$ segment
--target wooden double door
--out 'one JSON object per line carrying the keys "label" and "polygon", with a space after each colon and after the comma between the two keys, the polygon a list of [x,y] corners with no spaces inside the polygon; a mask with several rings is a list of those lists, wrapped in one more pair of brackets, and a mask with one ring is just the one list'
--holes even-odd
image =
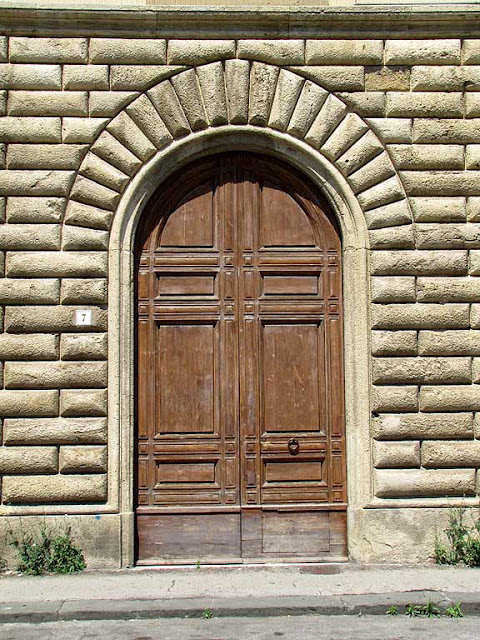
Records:
{"label": "wooden double door", "polygon": [[137,249],[137,297],[136,522],[137,562],[143,564],[213,562],[249,562],[338,560],[346,558],[346,508],[342,332],[341,255],[339,234],[328,208],[314,187],[293,168],[266,156],[239,152],[218,155],[196,162],[176,174],[153,196],[139,227]]}

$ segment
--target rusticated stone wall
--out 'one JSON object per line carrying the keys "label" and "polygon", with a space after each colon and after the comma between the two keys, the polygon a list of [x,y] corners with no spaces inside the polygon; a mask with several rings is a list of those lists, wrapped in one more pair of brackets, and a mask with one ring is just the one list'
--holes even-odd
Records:
{"label": "rusticated stone wall", "polygon": [[[0,393],[0,414],[3,420],[0,466],[3,512],[19,505],[101,505],[107,501],[107,298],[109,230],[124,192],[133,178],[159,151],[195,132],[217,127],[269,128],[301,141],[326,158],[344,178],[362,210],[369,230],[370,264],[371,386],[364,391],[371,396],[372,498],[384,506],[406,498],[476,497],[480,490],[480,360],[480,40],[448,38],[407,40],[371,39],[294,39],[182,40],[82,37],[63,37],[3,36],[0,41],[0,245],[4,278],[0,279],[3,331],[0,335],[3,387]],[[92,325],[84,327],[75,324],[76,309],[92,309]]]}

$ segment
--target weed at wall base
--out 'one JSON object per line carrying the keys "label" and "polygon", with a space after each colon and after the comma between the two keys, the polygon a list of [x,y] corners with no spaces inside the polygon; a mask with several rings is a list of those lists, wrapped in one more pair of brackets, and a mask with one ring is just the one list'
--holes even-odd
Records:
{"label": "weed at wall base", "polygon": [[461,562],[468,566],[473,567],[480,566],[480,512],[474,514],[473,510],[469,510],[471,521],[469,524],[466,520],[466,515],[467,509],[464,507],[454,507],[449,510],[449,523],[444,532],[446,542],[441,540],[437,534],[435,541],[434,554],[434,559],[436,564],[447,565],[453,565]]}

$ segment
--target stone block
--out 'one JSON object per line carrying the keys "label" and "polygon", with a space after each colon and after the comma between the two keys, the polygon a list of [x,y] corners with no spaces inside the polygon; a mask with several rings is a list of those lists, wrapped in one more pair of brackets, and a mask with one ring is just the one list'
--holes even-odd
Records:
{"label": "stone block", "polygon": [[[59,401],[59,392],[55,390],[42,391],[10,390],[0,390],[0,416],[5,417],[53,417],[58,415]],[[7,441],[4,427],[4,442],[7,443]]]}
{"label": "stone block", "polygon": [[88,92],[72,91],[9,91],[8,106],[9,114],[13,116],[84,116],[88,115]]}
{"label": "stone block", "polygon": [[365,218],[369,229],[375,229],[389,227],[396,227],[409,224],[411,221],[411,214],[409,209],[407,199],[401,200],[384,205],[371,209],[365,213]]}
{"label": "stone block", "polygon": [[331,93],[326,99],[307,133],[305,136],[305,141],[316,149],[320,149],[324,143],[344,118],[347,112],[346,106]]}
{"label": "stone block", "polygon": [[467,93],[464,95],[465,105],[465,114],[467,118],[478,117],[480,116],[480,94],[476,92],[472,93]]}
{"label": "stone block", "polygon": [[92,325],[88,326],[75,324],[75,312],[79,306],[72,307],[50,306],[19,306],[17,307],[7,307],[5,314],[5,331],[12,333],[27,333],[38,332],[42,333],[59,332],[86,332],[105,331],[107,327],[107,313],[103,309],[92,307]]}
{"label": "stone block", "polygon": [[0,474],[31,474],[56,473],[58,469],[58,452],[56,447],[0,447]]}
{"label": "stone block", "polygon": [[107,130],[141,160],[145,161],[153,155],[157,149],[142,131],[128,115],[126,112],[122,112],[108,125]]}
{"label": "stone block", "polygon": [[[107,440],[107,420],[103,418],[66,418],[40,419],[5,419],[4,424],[3,435],[5,444],[10,445],[34,444],[38,445],[53,444],[57,445],[68,444],[105,444]],[[0,396],[3,393],[33,393],[31,392],[0,392]],[[39,393],[54,393],[58,395],[58,392],[35,392]]]}
{"label": "stone block", "polygon": [[424,91],[465,91],[478,91],[480,87],[480,66],[472,66],[468,67],[456,66],[435,66],[431,67],[419,65],[412,68],[411,79],[411,87],[413,91],[423,90]]}
{"label": "stone block", "polygon": [[79,226],[65,225],[63,233],[62,244],[62,249],[68,251],[87,251],[106,250],[108,247],[108,232],[100,230],[84,228]]}
{"label": "stone block", "polygon": [[468,271],[468,256],[467,251],[420,251],[375,251],[371,258],[371,271],[373,275],[397,275],[401,276],[418,275],[446,276],[451,275],[466,275]]}
{"label": "stone block", "polygon": [[378,439],[385,440],[419,439],[423,440],[450,439],[456,438],[469,439],[473,438],[474,432],[473,413],[437,413],[433,414],[413,413],[411,414],[387,414],[376,417],[373,421],[373,436]]}
{"label": "stone block", "polygon": [[399,302],[414,302],[416,298],[415,285],[415,278],[407,276],[395,276],[385,277],[373,276],[371,280],[372,301],[380,303]]}
{"label": "stone block", "polygon": [[382,442],[374,442],[373,454],[374,468],[416,468],[420,467],[420,444],[418,441],[412,442],[402,442],[398,441]]}
{"label": "stone block", "polygon": [[470,275],[475,276],[480,276],[480,250],[471,250],[469,253],[470,262],[469,260],[469,271]]}
{"label": "stone block", "polygon": [[461,442],[455,441],[443,441],[439,442],[433,441],[423,443],[421,452],[422,466],[426,468],[451,468],[474,467],[480,467],[480,441],[476,440]]}
{"label": "stone block", "polygon": [[58,304],[60,296],[60,282],[56,279],[16,279],[4,278],[0,280],[0,303],[9,305],[16,304],[26,305],[29,304]]}
{"label": "stone block", "polygon": [[63,334],[60,339],[61,360],[102,360],[107,358],[107,333],[91,333],[89,334]]}
{"label": "stone block", "polygon": [[305,62],[308,64],[329,64],[338,65],[345,64],[349,65],[356,64],[362,65],[363,64],[371,65],[383,63],[383,40],[335,40],[307,40],[305,47]]}
{"label": "stone block", "polygon": [[416,224],[417,244],[418,249],[448,249],[449,251],[455,249],[470,248],[474,249],[480,247],[480,224],[471,223],[463,224],[445,224]]}
{"label": "stone block", "polygon": [[376,496],[383,498],[401,498],[474,495],[475,491],[475,470],[466,469],[444,470],[385,470],[376,470],[375,475]]}
{"label": "stone block", "polygon": [[64,417],[80,417],[107,416],[107,391],[102,389],[100,390],[85,390],[62,390],[60,393],[60,415]]}
{"label": "stone block", "polygon": [[112,212],[101,209],[73,201],[69,201],[65,217],[65,224],[103,230],[108,230],[110,227],[112,216]]}
{"label": "stone block", "polygon": [[106,364],[102,362],[88,362],[47,361],[43,362],[6,362],[4,376],[6,389],[40,389],[63,388],[98,388],[105,387],[107,383],[107,373]]}
{"label": "stone block", "polygon": [[[480,124],[480,119],[461,119],[419,118],[414,120],[413,129],[413,142],[420,143],[455,144],[466,144],[478,142],[478,131]],[[458,193],[452,195],[459,195]]]}
{"label": "stone block", "polygon": [[380,154],[383,150],[383,146],[372,131],[369,131],[350,147],[336,162],[336,167],[345,175],[349,175],[354,172]]}
{"label": "stone block", "polygon": [[87,153],[80,168],[80,175],[84,176],[96,182],[120,193],[128,183],[130,178],[122,172],[92,153]]}
{"label": "stone block", "polygon": [[49,171],[31,170],[7,170],[5,171],[0,171],[0,195],[15,196],[15,195],[26,196],[30,195],[49,196],[66,196],[74,179],[74,173],[70,171],[63,171],[53,170]]}
{"label": "stone block", "polygon": [[82,159],[87,149],[86,145],[24,144],[12,144],[8,145],[7,164],[9,169],[78,169]]}
{"label": "stone block", "polygon": [[23,117],[5,116],[0,119],[0,138],[5,142],[46,143],[55,143],[61,141],[61,118]]}
{"label": "stone block", "polygon": [[478,40],[465,39],[463,42],[463,51],[462,49],[463,57],[463,64],[477,64],[480,60],[480,51],[479,44]]}
{"label": "stone block", "polygon": [[8,40],[6,36],[2,36],[1,38],[0,36],[0,61],[4,62],[7,59],[8,55]]}
{"label": "stone block", "polygon": [[[382,182],[395,175],[395,171],[388,154],[384,152],[377,156],[368,163],[349,176],[348,181],[353,190],[357,194],[365,190]],[[326,142],[329,143],[330,139]],[[334,133],[331,138],[335,135]]]}
{"label": "stone block", "polygon": [[58,360],[59,352],[58,336],[45,334],[28,334],[24,335],[6,334],[0,334],[0,360]]}
{"label": "stone block", "polygon": [[260,126],[267,126],[269,115],[273,100],[279,71],[278,67],[276,67],[262,63],[254,62],[251,67],[250,79],[249,102],[249,124]]}
{"label": "stone block", "polygon": [[426,278],[422,277],[417,279],[417,299],[422,302],[476,302],[480,301],[480,282],[475,278],[450,278],[446,277]]}
{"label": "stone block", "polygon": [[480,384],[480,358],[478,357],[474,357],[472,363],[472,375],[473,383],[476,384]]}
{"label": "stone block", "polygon": [[420,355],[445,355],[450,356],[454,355],[463,356],[480,356],[480,331],[472,330],[456,330],[452,331],[420,331],[418,337],[418,346]]}
{"label": "stone block", "polygon": [[158,66],[158,65],[116,65],[110,67],[110,82],[112,90],[136,90],[143,91],[157,83],[185,69],[185,66],[171,65]]}
{"label": "stone block", "polygon": [[389,117],[414,117],[418,118],[437,117],[444,118],[463,117],[464,113],[463,94],[459,92],[404,92],[397,91],[393,92],[388,92],[386,96],[386,115]]}
{"label": "stone block", "polygon": [[[410,205],[416,222],[462,222],[466,221],[466,197],[441,197],[429,196],[427,197],[414,197],[410,198]],[[441,145],[438,149],[438,153],[441,153]],[[415,148],[422,145],[415,145]]]}
{"label": "stone block", "polygon": [[410,357],[378,358],[373,360],[373,383],[389,385],[396,384],[453,384],[470,383],[472,379],[470,358],[451,357],[447,358],[433,357],[418,357]]}
{"label": "stone block", "polygon": [[142,166],[142,162],[130,151],[108,132],[104,131],[92,146],[91,149],[95,154],[124,173],[131,176]]}
{"label": "stone block", "polygon": [[159,150],[172,141],[172,136],[147,95],[142,95],[126,107],[126,112],[143,132],[153,143]]}
{"label": "stone block", "polygon": [[246,40],[237,40],[237,57],[241,59],[247,59],[279,65],[294,65],[303,64],[305,60],[304,45],[303,40],[263,40],[250,39]]}
{"label": "stone block", "polygon": [[166,41],[161,39],[157,39],[111,38],[91,38],[90,43],[90,62],[94,64],[166,64]]}
{"label": "stone block", "polygon": [[418,386],[383,386],[381,387],[373,387],[372,402],[372,411],[377,412],[418,412]]}
{"label": "stone block", "polygon": [[30,64],[34,62],[55,63],[83,63],[87,62],[88,49],[88,42],[86,38],[56,38],[22,37],[12,36],[9,42],[9,54],[11,62],[21,62]]}
{"label": "stone block", "polygon": [[107,283],[106,279],[72,279],[64,278],[62,282],[60,299],[62,304],[97,304],[99,305],[106,304],[107,298]]}
{"label": "stone block", "polygon": [[417,354],[417,331],[372,331],[372,356],[413,356]]}
{"label": "stone block", "polygon": [[105,118],[104,117],[110,118],[116,115],[137,97],[139,96],[139,93],[134,91],[91,91],[89,97],[89,116]]}
{"label": "stone block", "polygon": [[97,136],[107,123],[108,120],[104,118],[92,118],[63,118],[62,123],[62,136],[63,142],[70,143],[90,143],[94,141]]}
{"label": "stone block", "polygon": [[478,304],[472,304],[471,307],[471,328],[474,329],[480,329],[480,305]]}
{"label": "stone block", "polygon": [[406,329],[464,329],[469,328],[469,304],[408,304],[372,305],[372,328],[377,329],[397,330]]}
{"label": "stone block", "polygon": [[106,65],[65,65],[63,68],[63,86],[65,90],[73,91],[78,90],[107,90],[109,87],[109,67]]}
{"label": "stone block", "polygon": [[248,103],[250,75],[250,64],[248,61],[234,60],[227,60],[225,63],[225,78],[228,108],[229,118],[231,124],[246,124],[248,121]]}
{"label": "stone block", "polygon": [[287,131],[292,135],[299,138],[303,138],[311,126],[328,96],[328,92],[311,81],[307,80],[304,83],[288,125]]}
{"label": "stone block", "polygon": [[282,131],[286,130],[288,126],[299,97],[303,88],[304,82],[301,77],[288,71],[281,69],[279,75],[268,122],[269,127]]}
{"label": "stone block", "polygon": [[467,145],[466,149],[465,158],[465,167],[470,170],[480,169],[480,145]]}
{"label": "stone block", "polygon": [[367,123],[371,126],[374,131],[384,143],[389,144],[397,143],[398,144],[406,143],[410,144],[412,141],[412,120],[409,118],[367,118]]}
{"label": "stone block", "polygon": [[364,70],[363,66],[337,66],[292,66],[291,70],[319,84],[326,89],[330,91],[360,91],[364,90]]}
{"label": "stone block", "polygon": [[370,249],[374,250],[389,249],[412,249],[415,245],[415,238],[413,225],[406,225],[398,227],[391,227],[369,230]]}
{"label": "stone block", "polygon": [[45,476],[40,475],[36,476],[23,476],[19,477],[11,476],[4,476],[2,484],[4,504],[18,504],[79,503],[104,502],[107,497],[107,477],[103,475],[63,475]]}
{"label": "stone block", "polygon": [[6,274],[10,277],[104,277],[107,272],[107,256],[105,252],[44,252],[32,252],[8,253]]}
{"label": "stone block", "polygon": [[401,184],[397,176],[394,176],[364,191],[358,195],[358,200],[363,209],[367,211],[371,209],[375,209],[381,206],[396,202],[405,198],[405,194]]}
{"label": "stone block", "polygon": [[202,64],[213,61],[235,57],[235,40],[177,40],[173,39],[168,41],[168,64],[193,65]]}
{"label": "stone block", "polygon": [[329,159],[334,160],[340,157],[347,149],[367,132],[368,128],[364,121],[357,115],[353,113],[348,113],[339,125],[323,145],[321,150]]}
{"label": "stone block", "polygon": [[458,196],[463,195],[476,195],[480,194],[480,171],[465,171],[401,171],[400,176],[406,191],[410,195],[417,195],[421,196],[432,195]]}
{"label": "stone block", "polygon": [[460,64],[461,44],[461,39],[420,39],[418,40],[387,40],[385,44],[385,64],[389,65],[398,64],[414,65],[415,64],[437,65],[444,64]]}
{"label": "stone block", "polygon": [[451,386],[425,386],[421,388],[420,395],[420,410],[426,412],[470,411],[476,411],[480,410],[480,387],[473,385]]}
{"label": "stone block", "polygon": [[[216,126],[222,125],[228,123],[228,115],[226,91],[224,67],[221,62],[214,62],[210,64],[200,66],[196,70],[205,109],[210,126]],[[279,87],[277,87],[277,94],[279,91]],[[288,74],[296,78],[293,74]],[[301,82],[299,78],[297,82]]]}
{"label": "stone block", "polygon": [[410,88],[410,75],[411,71],[409,67],[395,66],[390,67],[386,66],[367,66],[365,69],[365,91],[369,92],[374,91],[408,91]]}
{"label": "stone block", "polygon": [[349,106],[354,112],[363,117],[385,117],[385,105],[386,101],[385,97],[385,93],[376,91],[364,92],[338,92],[337,96]]}
{"label": "stone block", "polygon": [[107,448],[103,446],[80,446],[64,446],[60,448],[59,465],[61,474],[76,473],[105,473],[107,470]]}
{"label": "stone block", "polygon": [[119,193],[105,186],[83,176],[77,176],[71,191],[71,198],[76,201],[99,208],[107,210],[114,211],[119,201]]}
{"label": "stone block", "polygon": [[465,161],[464,147],[460,145],[427,145],[418,144],[414,145],[388,145],[388,151],[396,168],[400,170],[423,170],[434,169],[438,170],[455,169],[464,169]]}
{"label": "stone block", "polygon": [[62,73],[60,65],[27,64],[0,64],[0,88],[5,89],[18,90],[61,90]]}
{"label": "stone block", "polygon": [[20,251],[37,250],[56,250],[60,248],[61,238],[61,230],[60,225],[54,224],[5,224],[0,227],[0,250],[16,250]]}

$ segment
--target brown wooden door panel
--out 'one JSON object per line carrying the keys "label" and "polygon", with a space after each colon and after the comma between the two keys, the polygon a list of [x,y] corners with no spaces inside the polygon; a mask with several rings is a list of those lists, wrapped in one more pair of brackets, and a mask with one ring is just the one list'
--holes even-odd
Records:
{"label": "brown wooden door panel", "polygon": [[138,561],[143,563],[279,559],[340,559],[345,553],[345,508],[345,474],[340,247],[339,234],[324,202],[299,174],[282,163],[254,154],[230,153],[200,161],[180,172],[154,195],[142,222],[138,240],[137,401],[137,531]]}

